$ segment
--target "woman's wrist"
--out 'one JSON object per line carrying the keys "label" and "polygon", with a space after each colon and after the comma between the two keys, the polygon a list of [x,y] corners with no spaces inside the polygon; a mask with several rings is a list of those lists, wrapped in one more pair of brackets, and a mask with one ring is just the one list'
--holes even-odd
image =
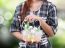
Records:
{"label": "woman's wrist", "polygon": [[36,17],[39,22],[42,21],[42,18],[38,16]]}
{"label": "woman's wrist", "polygon": [[41,27],[43,21],[44,24],[45,23],[45,19],[44,21],[43,18],[38,16],[37,19],[39,22]]}
{"label": "woman's wrist", "polygon": [[36,15],[36,20],[41,21],[43,19],[41,17],[37,16]]}

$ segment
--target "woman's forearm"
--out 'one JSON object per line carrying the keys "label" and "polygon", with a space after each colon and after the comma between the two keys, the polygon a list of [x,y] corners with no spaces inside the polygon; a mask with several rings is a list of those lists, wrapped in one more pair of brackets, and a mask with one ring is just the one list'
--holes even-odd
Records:
{"label": "woman's forearm", "polygon": [[51,26],[48,25],[43,19],[39,19],[40,25],[45,32],[48,36],[53,36],[54,34],[52,29]]}
{"label": "woman's forearm", "polygon": [[22,34],[19,32],[13,32],[12,35],[15,36],[18,40],[22,40]]}

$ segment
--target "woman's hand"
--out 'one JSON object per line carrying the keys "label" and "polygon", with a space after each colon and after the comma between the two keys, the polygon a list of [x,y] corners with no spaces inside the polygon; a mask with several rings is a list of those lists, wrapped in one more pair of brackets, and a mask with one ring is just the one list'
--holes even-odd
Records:
{"label": "woman's hand", "polygon": [[39,43],[41,39],[41,36],[40,38],[34,35],[35,36],[26,36],[22,35],[22,40],[26,42],[26,43],[30,42],[31,43],[35,43],[33,42],[38,43]]}
{"label": "woman's hand", "polygon": [[33,42],[37,43],[41,42],[39,41],[41,40],[36,37],[35,39],[35,37],[32,39],[26,38],[28,37],[23,36],[22,40],[26,42],[26,43],[30,42],[31,43],[35,43]]}
{"label": "woman's hand", "polygon": [[24,20],[25,21],[33,22],[34,21],[39,19],[39,17],[37,16],[26,16]]}
{"label": "woman's hand", "polygon": [[[38,20],[39,22],[44,19],[41,18],[43,17],[35,16],[26,16],[24,20],[25,21],[34,22],[32,21]],[[43,21],[46,22],[46,20]]]}

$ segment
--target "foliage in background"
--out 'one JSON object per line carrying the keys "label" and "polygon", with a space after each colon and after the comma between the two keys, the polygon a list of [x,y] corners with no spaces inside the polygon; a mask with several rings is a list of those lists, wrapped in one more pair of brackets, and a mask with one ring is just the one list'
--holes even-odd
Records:
{"label": "foliage in background", "polygon": [[[14,48],[14,46],[16,46],[17,45],[17,40],[12,37],[11,36],[9,32],[9,27],[11,25],[12,19],[13,18],[13,15],[16,8],[16,7],[19,3],[23,2],[23,0],[0,0],[0,37],[3,40],[3,42],[10,46],[11,48]],[[52,1],[54,4],[56,4],[57,7],[58,9],[58,30],[56,34],[54,37],[50,38],[50,40],[53,46],[53,48],[65,48],[65,20],[64,17],[65,17],[65,7],[62,6],[65,5],[65,3],[64,0],[49,0]],[[5,29],[3,30],[3,29]],[[12,38],[10,39],[10,38]],[[15,48],[17,48],[15,47]],[[62,2],[63,1],[63,2]],[[4,35],[4,36],[3,35]]]}

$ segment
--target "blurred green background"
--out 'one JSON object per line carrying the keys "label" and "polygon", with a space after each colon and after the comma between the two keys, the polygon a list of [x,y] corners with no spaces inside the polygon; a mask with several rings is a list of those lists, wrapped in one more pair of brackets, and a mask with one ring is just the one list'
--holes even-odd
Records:
{"label": "blurred green background", "polygon": [[[13,16],[15,10],[17,5],[24,1],[25,0],[0,0],[0,47],[2,48],[6,48],[4,47],[9,48],[17,48],[18,44],[18,40],[11,35],[9,31],[9,28],[11,24]],[[58,30],[54,37],[48,39],[51,41],[51,42],[53,46],[53,48],[65,48],[65,6],[64,8],[65,4],[65,0],[48,0],[50,1],[57,6],[58,12],[58,16],[57,14],[58,18]]]}

